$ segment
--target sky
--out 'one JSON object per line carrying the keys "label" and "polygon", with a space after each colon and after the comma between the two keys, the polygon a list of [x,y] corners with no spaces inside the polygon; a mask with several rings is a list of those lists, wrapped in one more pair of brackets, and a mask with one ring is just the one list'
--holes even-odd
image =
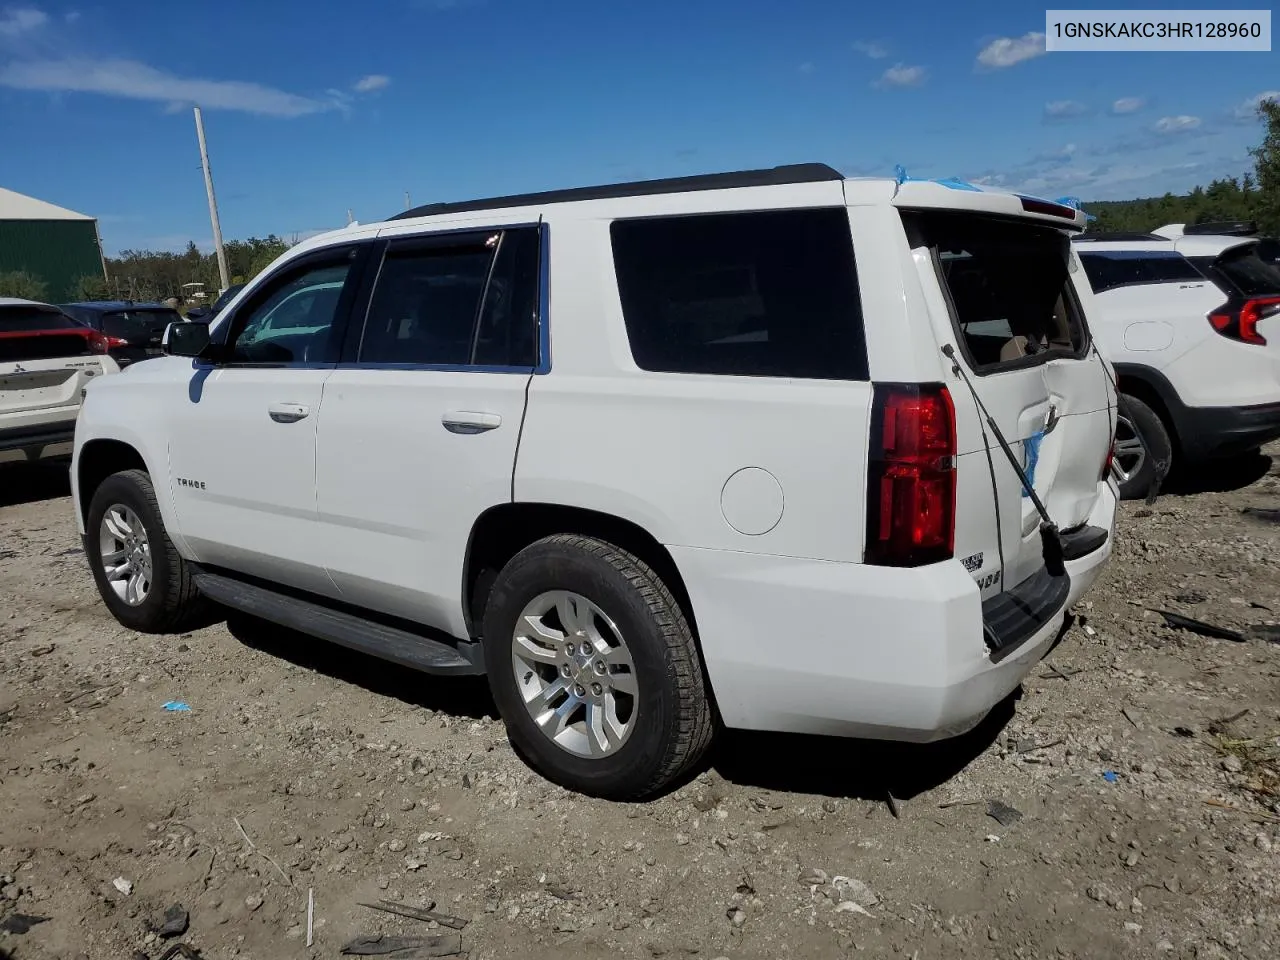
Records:
{"label": "sky", "polygon": [[1280,53],[1044,53],[1044,9],[1030,4],[988,0],[981,12],[941,0],[871,4],[814,0],[645,0],[362,0],[226,0],[202,5],[142,0],[99,2],[0,0],[0,185],[98,218],[105,250],[210,248],[211,230],[191,107],[202,106],[224,238],[307,235],[355,220],[375,222],[414,204],[592,184],[810,162],[826,162],[850,176],[889,175],[901,163],[912,177],[955,177],[1042,195],[1114,200],[1182,191],[1251,168],[1248,150],[1261,136],[1253,105],[1264,95],[1280,96]]}

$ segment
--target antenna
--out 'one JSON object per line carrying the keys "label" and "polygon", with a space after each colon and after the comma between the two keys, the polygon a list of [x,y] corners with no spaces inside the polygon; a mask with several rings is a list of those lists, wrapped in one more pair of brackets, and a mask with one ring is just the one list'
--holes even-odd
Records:
{"label": "antenna", "polygon": [[348,208],[347,213],[347,225],[350,226],[354,220],[353,213],[352,209]]}
{"label": "antenna", "polygon": [[222,290],[230,285],[228,267],[222,237],[209,160],[201,108],[197,105],[194,109],[195,121],[208,200],[215,248]]}
{"label": "antenna", "polygon": [[404,194],[404,208],[406,211],[411,208],[410,193],[406,190]]}

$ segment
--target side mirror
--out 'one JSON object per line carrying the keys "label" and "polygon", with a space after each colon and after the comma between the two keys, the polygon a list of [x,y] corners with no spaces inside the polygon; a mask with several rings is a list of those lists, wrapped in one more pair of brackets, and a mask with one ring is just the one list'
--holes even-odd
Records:
{"label": "side mirror", "polygon": [[188,320],[201,320],[211,316],[212,312],[208,307],[202,306],[196,306],[188,310],[187,317]]}
{"label": "side mirror", "polygon": [[162,348],[164,353],[171,356],[196,357],[203,355],[210,345],[210,328],[208,323],[198,320],[179,322],[171,322],[167,326],[162,339]]}

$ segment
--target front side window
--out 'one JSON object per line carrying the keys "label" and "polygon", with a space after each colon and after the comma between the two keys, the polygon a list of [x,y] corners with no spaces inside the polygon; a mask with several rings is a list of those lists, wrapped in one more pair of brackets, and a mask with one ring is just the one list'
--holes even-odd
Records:
{"label": "front side window", "polygon": [[518,228],[458,238],[416,237],[393,241],[386,251],[369,307],[358,358],[360,363],[448,366],[531,367],[535,366],[538,283],[539,241],[537,228]]}
{"label": "front side window", "polygon": [[1008,221],[981,215],[946,212],[904,214],[904,220],[912,247],[931,250],[967,355],[976,371],[985,372],[1007,365],[1033,363],[1037,357],[1072,355],[1083,350],[1087,339],[1081,313],[1069,281],[1070,241],[1061,232],[1029,222]]}
{"label": "front side window", "polygon": [[230,359],[234,362],[261,363],[304,363],[327,362],[331,357],[330,345],[343,291],[352,267],[351,255],[340,255],[338,262],[320,262],[288,270],[268,283],[232,320],[237,331],[230,345]]}
{"label": "front side window", "polygon": [[642,369],[654,372],[821,379],[867,380],[868,372],[862,315],[847,210],[826,208],[685,216],[643,220],[620,220],[611,225],[612,246],[623,315],[634,361]]}

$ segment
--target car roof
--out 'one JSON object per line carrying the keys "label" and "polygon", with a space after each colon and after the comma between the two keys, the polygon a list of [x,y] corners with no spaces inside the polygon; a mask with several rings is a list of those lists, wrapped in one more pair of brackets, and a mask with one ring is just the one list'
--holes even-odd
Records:
{"label": "car roof", "polygon": [[59,309],[54,305],[22,298],[4,297],[0,297],[0,307],[7,306],[33,306],[55,310]]}
{"label": "car roof", "polygon": [[1233,249],[1251,245],[1256,245],[1260,238],[1252,237],[1213,235],[1185,235],[1173,242],[1178,251],[1189,257],[1215,257]]}
{"label": "car roof", "polygon": [[110,301],[81,301],[66,303],[62,306],[94,310],[102,312],[111,312],[142,309],[147,310],[171,310],[174,309],[158,302]]}
{"label": "car roof", "polygon": [[1157,255],[1177,255],[1177,249],[1172,241],[1156,237],[1145,239],[1106,240],[1077,237],[1072,242],[1078,247],[1080,254],[1114,252],[1145,252]]}

